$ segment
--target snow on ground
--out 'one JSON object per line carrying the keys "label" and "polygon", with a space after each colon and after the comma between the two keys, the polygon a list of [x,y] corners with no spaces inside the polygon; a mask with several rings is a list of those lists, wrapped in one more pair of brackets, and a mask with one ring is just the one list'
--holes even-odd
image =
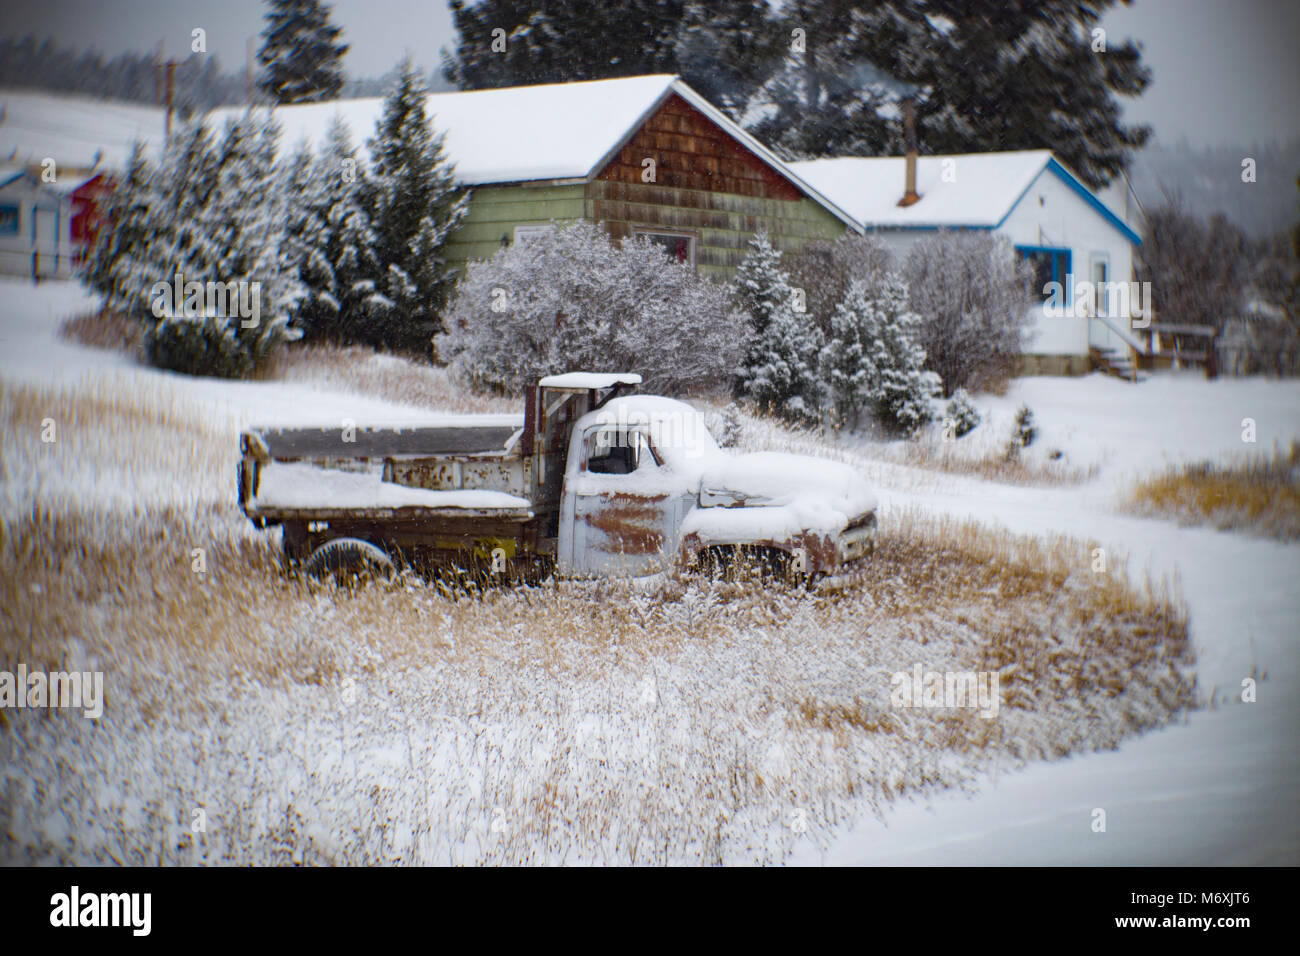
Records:
{"label": "snow on ground", "polygon": [[[1299,723],[1300,546],[1124,515],[1116,505],[1134,476],[1177,462],[1234,456],[1300,437],[1300,383],[1229,379],[1208,383],[1197,376],[1170,373],[1137,385],[1102,377],[1020,379],[1004,397],[976,396],[976,406],[993,416],[970,437],[994,446],[1005,439],[1015,407],[1026,402],[1035,411],[1044,448],[1060,447],[1074,464],[1097,464],[1096,478],[1078,485],[1014,486],[895,465],[866,465],[879,485],[883,518],[903,507],[966,516],[1015,532],[1068,534],[1129,557],[1129,574],[1175,580],[1188,605],[1202,692],[1215,706],[1192,715],[1186,722],[1127,742],[1116,751],[1039,764],[990,779],[974,797],[953,792],[892,808],[883,821],[867,820],[838,833],[825,854],[806,841],[796,842],[792,859],[796,863],[1013,864],[1216,864],[1300,862],[1300,823],[1294,814],[1300,771],[1294,732]],[[224,423],[333,424],[345,416],[363,425],[373,420],[440,420],[404,406],[285,384],[197,381],[141,368],[121,357],[56,340],[58,318],[90,305],[76,287],[54,283],[40,287],[0,282],[0,377],[13,383],[64,384],[116,378],[122,388],[174,388],[178,400],[199,401]],[[1257,703],[1240,703],[1241,680],[1260,674]],[[1242,418],[1255,419],[1258,444],[1242,443]],[[1092,833],[1093,808],[1107,810],[1107,833]]]}
{"label": "snow on ground", "polygon": [[[94,309],[96,301],[73,282],[48,282],[38,287],[23,281],[0,280],[0,373],[6,381],[43,385],[76,385],[113,378],[122,390],[149,388],[174,392],[178,401],[201,404],[212,411],[213,421],[239,428],[255,425],[339,427],[346,419],[360,426],[449,425],[465,422],[466,415],[438,415],[413,406],[299,384],[198,379],[145,367],[118,353],[84,347],[58,338],[57,329],[65,317]],[[476,420],[477,424],[520,424],[520,415],[495,415]]]}

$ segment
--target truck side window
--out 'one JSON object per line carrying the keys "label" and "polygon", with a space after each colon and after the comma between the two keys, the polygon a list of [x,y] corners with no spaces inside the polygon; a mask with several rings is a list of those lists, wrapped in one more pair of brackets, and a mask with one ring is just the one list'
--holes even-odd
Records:
{"label": "truck side window", "polygon": [[648,448],[645,435],[638,431],[611,427],[594,431],[587,436],[587,472],[595,474],[624,475],[636,471],[644,461],[655,461]]}

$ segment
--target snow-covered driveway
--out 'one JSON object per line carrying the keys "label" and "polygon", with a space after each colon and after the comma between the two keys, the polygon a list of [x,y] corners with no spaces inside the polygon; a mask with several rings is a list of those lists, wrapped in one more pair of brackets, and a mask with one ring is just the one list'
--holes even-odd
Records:
{"label": "snow-covered driveway", "polygon": [[[1216,440],[1206,419],[1216,415],[1231,427],[1253,408],[1281,438],[1300,434],[1300,394],[1293,385],[1233,382],[1209,384],[1183,380],[1183,390],[1204,393],[1205,409],[1166,407],[1164,415],[1146,421],[1144,450],[1130,446],[1123,468],[1080,488],[1024,488],[959,478],[946,479],[942,494],[885,489],[885,506],[947,512],[1024,533],[1063,533],[1129,556],[1129,574],[1175,579],[1188,605],[1202,697],[1214,688],[1217,706],[1193,714],[1186,723],[1128,741],[1117,751],[1037,764],[991,779],[975,798],[950,791],[928,801],[898,805],[883,823],[871,819],[840,835],[825,855],[808,846],[794,862],[837,864],[1043,864],[1142,865],[1295,864],[1300,861],[1300,745],[1300,546],[1116,514],[1116,497],[1137,459],[1180,459],[1242,450],[1236,427],[1221,428]],[[1014,393],[1048,421],[1039,390],[1057,393],[1073,380],[1040,380],[1018,382]],[[1260,672],[1256,703],[1241,703],[1242,679]],[[1082,402],[1088,387],[1110,391],[1111,382],[1072,381]],[[1106,810],[1106,833],[1092,832],[1093,809]],[[1172,420],[1190,418],[1180,432]]]}

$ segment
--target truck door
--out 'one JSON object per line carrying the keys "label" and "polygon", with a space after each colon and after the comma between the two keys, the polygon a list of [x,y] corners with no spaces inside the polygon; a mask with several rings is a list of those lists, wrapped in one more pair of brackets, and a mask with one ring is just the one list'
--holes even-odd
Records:
{"label": "truck door", "polygon": [[571,450],[561,515],[560,546],[561,570],[578,575],[645,574],[664,568],[675,548],[683,504],[672,475],[656,454],[646,429],[612,423],[594,425],[573,439],[581,444]]}

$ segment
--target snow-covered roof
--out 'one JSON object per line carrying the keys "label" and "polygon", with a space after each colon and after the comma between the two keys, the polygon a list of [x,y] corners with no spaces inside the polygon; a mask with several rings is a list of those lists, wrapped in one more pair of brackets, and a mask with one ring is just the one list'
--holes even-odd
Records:
{"label": "snow-covered roof", "polygon": [[637,385],[643,381],[639,373],[609,373],[571,372],[542,377],[539,381],[539,387],[567,389],[604,389],[619,384]]}
{"label": "snow-covered roof", "polygon": [[48,157],[55,160],[60,170],[66,167],[88,169],[97,166],[117,171],[126,167],[134,140],[160,147],[165,138],[165,114],[162,109],[145,105],[24,90],[0,89],[0,159],[21,164],[38,163]]}
{"label": "snow-covered roof", "polygon": [[918,157],[915,189],[921,198],[907,207],[897,205],[904,192],[905,157],[840,157],[796,162],[789,164],[800,176],[851,214],[867,228],[998,228],[1036,179],[1046,168],[1059,176],[1133,242],[1140,241],[1131,228],[1046,149]]}
{"label": "snow-covered roof", "polygon": [[[467,186],[547,180],[585,180],[597,174],[663,101],[675,92],[803,193],[818,202],[851,227],[859,228],[851,216],[797,176],[792,169],[675,75],[659,74],[624,78],[428,94],[425,109],[435,130],[445,135],[444,148],[455,165],[457,182]],[[274,113],[283,130],[282,144],[291,147],[301,140],[320,145],[334,116],[343,118],[358,143],[371,137],[382,111],[382,97],[280,107]],[[232,107],[211,114],[219,124],[241,112]]]}

